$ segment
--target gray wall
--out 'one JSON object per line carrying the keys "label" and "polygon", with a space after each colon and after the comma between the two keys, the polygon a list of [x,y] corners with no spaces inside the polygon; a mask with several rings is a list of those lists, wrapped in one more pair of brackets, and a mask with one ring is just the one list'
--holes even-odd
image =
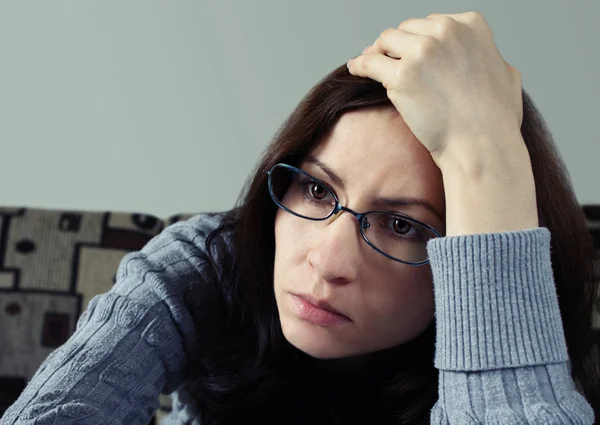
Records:
{"label": "gray wall", "polygon": [[0,205],[99,210],[137,211],[160,215],[230,208],[259,156],[295,105],[319,79],[373,42],[384,28],[395,27],[408,17],[424,17],[432,12],[453,13],[477,10],[488,20],[502,56],[522,73],[524,88],[530,93],[546,119],[570,171],[579,202],[600,202],[600,189],[597,184],[600,147],[598,131],[600,56],[598,45],[600,4],[597,0],[575,1],[510,0],[496,1],[439,1],[302,0],[124,1],[69,1],[33,2],[1,0],[0,5],[0,177],[3,182]]}

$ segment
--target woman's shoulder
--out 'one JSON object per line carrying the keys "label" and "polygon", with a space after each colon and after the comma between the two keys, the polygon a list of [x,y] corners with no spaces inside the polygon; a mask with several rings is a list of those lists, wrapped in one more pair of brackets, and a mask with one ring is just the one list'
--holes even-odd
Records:
{"label": "woman's shoulder", "polygon": [[[128,253],[122,259],[118,268],[115,285],[111,292],[122,292],[138,298],[148,298],[152,294],[153,304],[161,300],[169,304],[188,297],[190,292],[201,291],[204,304],[212,302],[219,291],[219,272],[224,257],[223,252],[229,251],[229,239],[218,236],[218,241],[225,240],[224,244],[218,243],[219,247],[211,248],[209,253],[206,247],[206,242],[209,235],[227,220],[229,212],[221,213],[201,213],[172,223],[151,239],[139,250]],[[182,306],[172,306],[177,310]]]}
{"label": "woman's shoulder", "polygon": [[218,212],[205,212],[187,216],[168,225],[156,236],[146,244],[139,254],[155,260],[151,262],[158,268],[168,267],[163,269],[167,281],[180,283],[177,287],[186,291],[185,300],[197,308],[206,309],[208,304],[221,304],[224,295],[227,290],[224,276],[230,276],[233,265],[234,252],[233,247],[233,232],[237,215],[237,210],[233,209],[228,211]]}
{"label": "woman's shoulder", "polygon": [[191,258],[195,255],[203,259],[208,258],[207,241],[210,235],[218,248],[210,249],[213,257],[219,256],[223,250],[229,251],[232,239],[232,228],[235,219],[236,209],[220,212],[205,212],[192,215],[180,216],[173,216],[170,223],[157,235],[152,238],[140,252],[151,257],[159,253],[164,260],[171,262],[176,257],[184,257]]}
{"label": "woman's shoulder", "polygon": [[171,224],[168,224],[162,232],[178,233],[188,239],[199,240],[204,239],[212,232],[222,227],[225,234],[231,226],[236,216],[237,210],[234,209],[220,212],[205,212],[194,214],[182,215],[171,217]]}

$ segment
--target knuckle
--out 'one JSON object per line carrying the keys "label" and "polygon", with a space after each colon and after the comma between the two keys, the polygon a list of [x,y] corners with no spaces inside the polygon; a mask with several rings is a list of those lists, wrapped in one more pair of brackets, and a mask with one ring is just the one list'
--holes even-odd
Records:
{"label": "knuckle", "polygon": [[467,12],[465,15],[465,22],[469,25],[473,27],[480,28],[484,28],[490,31],[488,22],[485,19],[481,13],[473,11],[474,12]]}
{"label": "knuckle", "polygon": [[388,28],[386,29],[380,33],[379,39],[386,39],[390,37],[395,30],[396,29],[390,28]]}
{"label": "knuckle", "polygon": [[370,55],[362,55],[357,58],[359,68],[366,70],[368,70],[370,65],[370,61],[371,61]]}
{"label": "knuckle", "polygon": [[358,70],[361,69],[363,70],[367,68],[369,63],[369,56],[367,55],[360,55],[354,58],[353,66]]}
{"label": "knuckle", "polygon": [[413,21],[414,21],[415,18],[408,18],[398,25],[400,26],[396,27],[399,29],[403,29]]}
{"label": "knuckle", "polygon": [[436,35],[441,38],[446,38],[453,35],[457,29],[458,25],[459,25],[457,21],[450,17],[443,17],[439,18],[437,22]]}
{"label": "knuckle", "polygon": [[437,47],[437,41],[432,37],[424,36],[416,43],[415,48],[415,54],[417,59],[423,59],[431,55]]}
{"label": "knuckle", "polygon": [[465,12],[465,17],[470,21],[478,21],[483,20],[483,18],[482,14],[476,11],[471,11],[466,13]]}

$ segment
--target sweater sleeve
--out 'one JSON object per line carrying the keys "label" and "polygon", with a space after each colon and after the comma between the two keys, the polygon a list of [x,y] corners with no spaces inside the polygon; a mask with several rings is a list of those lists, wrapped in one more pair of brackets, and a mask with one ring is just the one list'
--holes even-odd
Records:
{"label": "sweater sleeve", "polygon": [[126,254],[119,264],[116,282],[109,291],[93,297],[77,322],[75,331],[67,341],[48,356],[15,402],[8,409],[0,420],[0,425],[84,423],[89,425],[112,424],[147,424],[159,404],[159,393],[168,394],[177,389],[186,373],[187,363],[197,352],[196,323],[185,304],[185,294],[191,285],[206,285],[207,299],[214,295],[214,283],[210,282],[204,246],[205,237],[215,222],[212,216],[198,215],[169,226],[151,240],[139,251]]}
{"label": "sweater sleeve", "polygon": [[445,237],[431,240],[427,245],[434,279],[436,318],[436,346],[434,363],[439,372],[439,397],[431,412],[431,424],[439,425],[458,424],[594,424],[594,411],[585,399],[576,389],[570,374],[570,365],[550,259],[550,231],[545,227],[517,231]]}

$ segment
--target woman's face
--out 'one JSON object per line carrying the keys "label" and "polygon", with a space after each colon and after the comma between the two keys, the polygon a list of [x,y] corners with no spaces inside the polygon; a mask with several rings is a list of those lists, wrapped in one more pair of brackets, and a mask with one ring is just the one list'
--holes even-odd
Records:
{"label": "woman's face", "polygon": [[[432,276],[429,264],[416,267],[394,261],[377,252],[362,239],[358,222],[352,214],[344,212],[336,218],[323,221],[305,220],[278,208],[275,223],[275,241],[274,290],[283,332],[289,343],[315,358],[330,359],[361,355],[393,347],[413,339],[426,329],[434,318],[434,305]],[[445,235],[445,206],[442,176],[429,153],[412,134],[397,111],[392,108],[354,110],[343,115],[326,139],[310,154],[338,177],[344,185],[337,184],[315,161],[307,161],[299,165],[301,169],[329,184],[335,191],[341,204],[357,212],[380,210],[401,212],[432,226]],[[301,316],[293,294],[308,294],[320,300],[325,300],[349,319],[333,325],[318,324]],[[369,203],[373,197],[413,197],[428,201],[440,215],[418,205],[389,208]]]}

